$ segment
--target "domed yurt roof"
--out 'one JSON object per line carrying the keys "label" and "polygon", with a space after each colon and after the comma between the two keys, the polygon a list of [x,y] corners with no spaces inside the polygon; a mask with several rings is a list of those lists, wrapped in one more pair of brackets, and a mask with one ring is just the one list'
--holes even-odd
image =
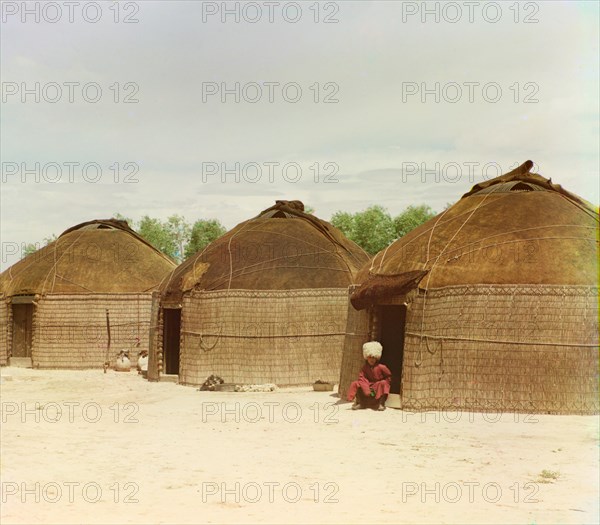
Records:
{"label": "domed yurt roof", "polygon": [[164,277],[176,267],[175,263],[151,245],[131,229],[125,221],[113,219],[88,221],[68,229],[59,236],[56,240],[18,262],[0,274],[0,291],[7,295],[58,293],[118,293],[150,291],[158,286]]}
{"label": "domed yurt roof", "polygon": [[162,288],[163,298],[167,301],[179,301],[185,291],[193,289],[212,290],[244,289],[249,290],[274,290],[331,288],[346,287],[353,282],[357,272],[368,260],[368,255],[357,245],[348,239],[334,226],[304,211],[303,202],[282,200],[253,218],[241,223],[180,265],[166,281]]}
{"label": "domed yurt roof", "polygon": [[359,273],[356,281],[362,284],[353,294],[351,300],[355,308],[362,309],[384,298],[404,293],[415,287],[434,288],[467,284],[526,284],[593,285],[597,283],[597,231],[599,222],[598,211],[591,204],[541,176],[530,172],[534,164],[530,160],[513,171],[475,186],[452,206],[396,241],[379,253]]}

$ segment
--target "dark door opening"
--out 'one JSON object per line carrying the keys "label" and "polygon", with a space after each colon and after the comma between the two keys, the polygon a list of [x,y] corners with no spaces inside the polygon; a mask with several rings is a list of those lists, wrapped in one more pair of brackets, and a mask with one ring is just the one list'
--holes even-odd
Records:
{"label": "dark door opening", "polygon": [[180,350],[181,309],[165,309],[163,311],[163,347],[164,367],[163,369],[165,374],[179,374]]}
{"label": "dark door opening", "polygon": [[13,318],[12,357],[25,358],[31,358],[33,323],[33,304],[13,304],[12,307]]}
{"label": "dark door opening", "polygon": [[380,341],[383,347],[383,352],[381,362],[387,366],[392,373],[392,379],[389,393],[400,394],[402,371],[406,314],[407,309],[405,305],[380,306],[381,318],[381,336]]}

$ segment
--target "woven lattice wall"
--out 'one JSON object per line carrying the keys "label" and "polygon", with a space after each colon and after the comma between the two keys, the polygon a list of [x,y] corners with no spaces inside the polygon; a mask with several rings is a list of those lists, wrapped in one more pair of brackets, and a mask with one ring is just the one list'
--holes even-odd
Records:
{"label": "woven lattice wall", "polygon": [[255,383],[275,383],[279,385],[308,385],[319,379],[338,383],[342,352],[346,331],[347,289],[325,289],[320,290],[258,291],[229,291],[203,292],[195,291],[185,295],[182,312],[182,342],[180,357],[180,383],[199,385],[211,374],[217,374],[227,382],[250,384]]}
{"label": "woven lattice wall", "polygon": [[[364,364],[364,360],[362,354],[362,345],[369,340],[369,310],[355,310],[348,299],[347,306],[347,326],[343,352],[340,376],[338,388],[338,392],[342,398],[346,399],[346,394],[351,382],[357,379],[359,373],[361,368]],[[349,287],[349,296],[357,288],[356,284]]]}
{"label": "woven lattice wall", "polygon": [[466,409],[563,413],[598,413],[598,288],[582,286],[468,286],[433,290],[415,299],[407,319],[402,385],[403,406],[409,408],[445,407],[460,406]]}
{"label": "woven lattice wall", "polygon": [[[151,294],[129,294],[47,295],[40,300],[34,316],[34,329],[32,351],[33,366],[37,368],[101,368],[105,362],[107,343],[106,308],[110,315],[111,337],[110,364],[114,365],[117,353],[123,349],[130,350],[130,360],[135,366],[138,351],[148,348],[151,301]],[[137,337],[141,343],[139,347],[134,346]]]}
{"label": "woven lattice wall", "polygon": [[0,294],[0,366],[5,366],[8,361],[9,333],[9,307],[5,300],[5,296]]}
{"label": "woven lattice wall", "polygon": [[[402,374],[402,407],[408,409],[458,409],[484,411],[587,414],[599,412],[598,389],[598,288],[582,286],[512,286],[470,285],[431,290],[416,296],[408,308]],[[361,348],[357,345],[351,352],[356,362],[362,362]],[[343,376],[340,385],[348,384],[351,378]]]}

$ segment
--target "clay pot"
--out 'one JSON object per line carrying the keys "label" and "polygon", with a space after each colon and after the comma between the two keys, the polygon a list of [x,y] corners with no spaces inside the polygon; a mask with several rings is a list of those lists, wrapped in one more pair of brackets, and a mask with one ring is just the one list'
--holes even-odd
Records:
{"label": "clay pot", "polygon": [[148,355],[140,355],[137,362],[137,369],[142,372],[147,371],[148,369]]}
{"label": "clay pot", "polygon": [[115,370],[118,371],[129,372],[131,368],[131,363],[127,355],[123,354],[119,354],[116,361]]}

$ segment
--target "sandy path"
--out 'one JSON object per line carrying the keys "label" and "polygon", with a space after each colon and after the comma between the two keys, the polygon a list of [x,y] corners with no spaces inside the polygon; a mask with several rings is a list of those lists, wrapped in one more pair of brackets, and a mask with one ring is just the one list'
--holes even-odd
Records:
{"label": "sandy path", "polygon": [[[453,413],[412,414],[390,409],[382,413],[349,410],[350,404],[335,405],[336,396],[293,388],[272,393],[209,393],[169,383],[148,383],[134,373],[45,371],[2,368],[1,523],[394,523],[598,523],[598,418],[590,416],[541,416]],[[542,484],[541,471],[559,473]]]}

